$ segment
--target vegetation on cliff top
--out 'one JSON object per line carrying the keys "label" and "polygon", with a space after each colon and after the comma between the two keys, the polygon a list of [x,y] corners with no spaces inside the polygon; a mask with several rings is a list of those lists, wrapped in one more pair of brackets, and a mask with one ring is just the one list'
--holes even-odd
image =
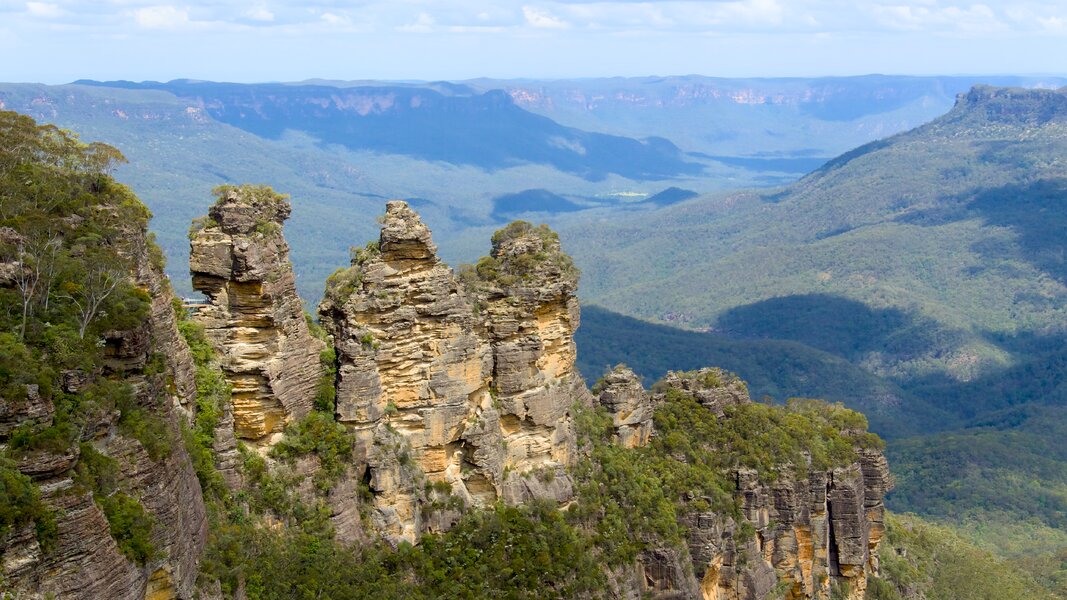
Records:
{"label": "vegetation on cliff top", "polygon": [[764,482],[784,477],[804,477],[809,469],[825,470],[857,461],[856,448],[881,448],[881,440],[866,431],[866,419],[860,414],[837,405],[809,399],[795,399],[783,407],[752,403],[726,407],[722,419],[684,391],[668,387],[654,413],[655,433],[649,446],[627,450],[611,442],[614,431],[611,418],[601,409],[575,408],[580,444],[586,455],[577,468],[578,501],[570,513],[585,527],[594,531],[594,544],[612,564],[630,563],[640,550],[660,545],[677,546],[686,537],[680,517],[690,513],[710,510],[742,522],[735,479],[730,476],[740,468],[753,468]]}
{"label": "vegetation on cliff top", "polygon": [[[658,434],[648,448],[627,449],[611,444],[612,420],[602,411],[575,407],[583,451],[576,469],[578,500],[567,511],[541,502],[519,507],[497,505],[485,511],[470,511],[447,533],[425,535],[417,547],[402,544],[397,550],[376,541],[345,549],[333,538],[328,509],[295,495],[296,474],[270,469],[259,455],[246,451],[244,471],[249,487],[212,528],[212,545],[204,561],[205,576],[219,579],[228,594],[242,581],[250,598],[360,597],[369,594],[384,598],[485,597],[599,597],[607,587],[605,565],[630,564],[643,549],[681,545],[686,536],[681,517],[694,511],[714,510],[742,521],[730,472],[741,465],[756,469],[762,477],[799,476],[808,468],[828,468],[857,460],[854,447],[879,443],[866,433],[863,416],[838,406],[803,399],[781,408],[756,404],[735,407],[722,419],[681,391],[669,388],[655,414]],[[327,475],[345,465],[341,458],[352,449],[342,429],[334,433],[327,415],[313,415],[287,429],[286,438],[270,453],[281,459],[317,453]],[[740,526],[736,535],[751,535],[752,529]],[[280,520],[289,526],[280,528],[269,525]]]}
{"label": "vegetation on cliff top", "polygon": [[[474,265],[464,264],[457,266],[457,277],[468,289],[476,292],[485,291],[488,287],[505,288],[529,284],[537,272],[550,272],[576,282],[579,275],[579,271],[570,256],[561,250],[558,234],[550,229],[546,224],[535,226],[528,222],[517,220],[498,230],[492,235],[490,255],[481,257]],[[510,245],[525,239],[525,243],[514,248]]]}
{"label": "vegetation on cliff top", "polygon": [[[3,445],[4,493],[10,496],[10,512],[3,525],[15,525],[31,517],[47,550],[55,527],[33,484],[13,471],[9,461],[43,453],[59,455],[81,451],[77,468],[84,474],[107,462],[85,441],[95,437],[98,426],[117,414],[118,432],[139,441],[153,461],[170,453],[172,432],[154,409],[157,398],[144,396],[143,389],[164,388],[164,356],[151,356],[145,365],[125,365],[110,358],[121,334],[142,327],[148,317],[150,297],[131,280],[142,259],[162,269],[162,254],[145,231],[150,214],[130,190],[110,177],[112,168],[125,160],[115,148],[99,143],[84,144],[73,134],[11,112],[0,111],[0,307],[0,387],[0,399],[6,406],[51,405],[55,412],[40,419],[26,419],[15,429],[0,436]],[[111,486],[87,485],[106,516],[119,548],[132,560],[143,562],[154,554],[149,539],[152,523],[137,500],[117,483]],[[154,384],[135,389],[125,378],[133,374]]]}

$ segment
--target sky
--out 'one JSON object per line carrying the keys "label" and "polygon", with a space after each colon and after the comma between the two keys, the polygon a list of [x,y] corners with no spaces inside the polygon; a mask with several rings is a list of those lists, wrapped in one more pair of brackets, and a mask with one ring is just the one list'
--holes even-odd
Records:
{"label": "sky", "polygon": [[669,1],[509,0],[264,0],[260,1],[196,0],[175,3],[164,0],[0,0],[0,81],[63,83],[79,79],[167,80],[181,78],[243,82],[324,79],[455,80],[474,78],[558,78],[697,74],[728,77],[820,76],[870,74],[1067,74],[1067,1],[1023,1],[971,3],[936,0],[673,0]]}

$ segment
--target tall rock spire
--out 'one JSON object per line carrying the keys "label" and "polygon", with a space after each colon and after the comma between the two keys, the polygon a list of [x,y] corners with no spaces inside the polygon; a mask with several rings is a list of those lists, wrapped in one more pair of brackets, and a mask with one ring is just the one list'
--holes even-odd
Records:
{"label": "tall rock spire", "polygon": [[227,187],[217,189],[218,201],[211,207],[208,218],[198,221],[191,232],[190,267],[194,288],[208,296],[209,302],[196,316],[223,359],[222,367],[233,390],[232,399],[235,428],[238,437],[248,440],[267,441],[290,421],[307,414],[313,406],[319,374],[319,355],[324,345],[310,335],[289,258],[289,248],[282,235],[282,224],[291,212],[286,198],[263,186]]}

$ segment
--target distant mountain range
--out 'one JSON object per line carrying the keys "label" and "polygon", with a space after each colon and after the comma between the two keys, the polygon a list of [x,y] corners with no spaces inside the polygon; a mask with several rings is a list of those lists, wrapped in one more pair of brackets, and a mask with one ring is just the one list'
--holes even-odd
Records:
{"label": "distant mountain range", "polygon": [[575,129],[519,108],[503,90],[492,90],[481,93],[461,93],[462,87],[446,94],[434,89],[392,86],[338,88],[326,86],[271,84],[233,84],[179,81],[163,84],[81,83],[106,87],[162,90],[195,104],[213,119],[265,138],[279,140],[287,130],[301,131],[326,144],[337,144],[352,150],[404,155],[423,160],[475,166],[488,171],[524,164],[541,164],[597,182],[612,173],[634,180],[665,179],[699,173],[702,165],[686,161],[676,146],[660,136],[641,140]]}
{"label": "distant mountain range", "polygon": [[[484,253],[479,241],[504,221],[520,217],[557,223],[587,213],[623,213],[676,203],[681,197],[725,189],[787,183],[851,147],[918,125],[944,112],[976,79],[880,76],[820,79],[726,79],[691,77],[586,79],[569,81],[485,80],[416,83],[315,81],[280,84],[232,84],[181,80],[165,83],[80,81],[70,85],[0,84],[0,105],[117,145],[132,161],[116,174],[135,189],[155,213],[154,227],[174,265],[185,264],[187,223],[208,206],[211,188],[221,183],[268,182],[302,206],[288,226],[304,297],[317,298],[333,265],[344,263],[349,245],[361,244],[375,234],[362,220],[338,218],[353,211],[380,211],[384,198],[415,198],[424,217],[434,226],[445,257],[454,262],[468,261]],[[1001,85],[1062,86],[1063,79],[1014,77],[986,80]],[[182,268],[169,271],[179,291],[190,291]]]}

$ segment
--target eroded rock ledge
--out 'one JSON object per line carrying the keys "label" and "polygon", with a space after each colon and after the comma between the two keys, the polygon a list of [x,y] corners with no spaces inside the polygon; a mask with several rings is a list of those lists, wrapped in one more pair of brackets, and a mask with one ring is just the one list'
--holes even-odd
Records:
{"label": "eroded rock ledge", "polygon": [[210,208],[208,217],[195,223],[190,233],[191,242],[190,265],[194,288],[207,296],[210,302],[198,311],[196,319],[204,325],[208,336],[223,359],[222,367],[232,387],[233,417],[237,437],[250,441],[267,442],[288,423],[307,414],[312,408],[319,376],[319,355],[324,345],[309,334],[302,305],[295,288],[295,281],[281,225],[291,212],[286,198],[264,187],[244,186],[240,188],[225,187],[217,189],[218,201]]}

